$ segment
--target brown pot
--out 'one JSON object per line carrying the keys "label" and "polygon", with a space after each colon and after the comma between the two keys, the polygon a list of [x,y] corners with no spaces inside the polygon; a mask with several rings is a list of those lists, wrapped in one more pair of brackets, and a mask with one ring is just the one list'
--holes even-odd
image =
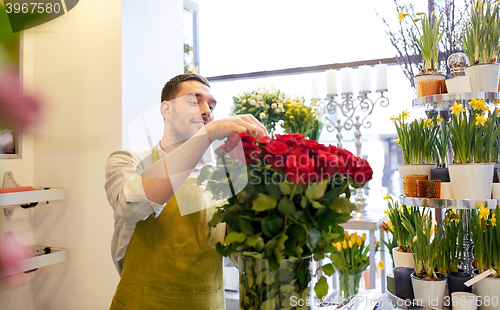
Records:
{"label": "brown pot", "polygon": [[440,94],[444,94],[448,93],[447,87],[446,84],[446,80],[440,80]]}
{"label": "brown pot", "polygon": [[436,79],[424,79],[426,80],[421,80],[417,82],[417,85],[418,97],[423,97],[428,96],[435,95],[440,93],[441,81]]}

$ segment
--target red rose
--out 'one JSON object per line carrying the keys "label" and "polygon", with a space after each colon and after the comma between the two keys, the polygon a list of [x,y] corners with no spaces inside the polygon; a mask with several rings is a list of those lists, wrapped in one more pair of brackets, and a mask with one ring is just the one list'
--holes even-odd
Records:
{"label": "red rose", "polygon": [[352,171],[352,169],[356,167],[357,163],[357,162],[359,158],[347,150],[341,148],[337,148],[337,154],[343,159],[344,165],[346,170]]}
{"label": "red rose", "polygon": [[314,182],[318,179],[318,175],[314,172],[310,173],[301,171],[299,169],[295,168],[290,168],[285,170],[285,174],[286,178],[296,184],[301,185],[308,184]]}
{"label": "red rose", "polygon": [[252,143],[244,143],[242,144],[244,151],[246,164],[248,165],[252,164],[255,160],[259,158],[259,148],[256,144]]}
{"label": "red rose", "polygon": [[235,148],[241,140],[239,135],[235,133],[230,133],[232,134],[229,134],[226,141],[225,140],[225,144],[224,148],[226,152],[229,152]]}
{"label": "red rose", "polygon": [[319,149],[315,158],[316,160],[316,171],[322,175],[322,178],[331,178],[337,173],[343,174],[345,171],[345,165],[342,158],[339,155],[328,152]]}
{"label": "red rose", "polygon": [[256,139],[256,137],[248,134],[242,133],[243,134],[239,134],[241,140],[243,144],[248,143],[255,143]]}
{"label": "red rose", "polygon": [[288,169],[297,169],[302,172],[310,173],[315,171],[314,159],[310,158],[306,153],[297,153],[295,152],[288,156],[286,163],[287,170]]}
{"label": "red rose", "polygon": [[373,176],[373,172],[367,160],[363,159],[362,159],[358,157],[359,160],[357,160],[356,165],[352,171],[351,172],[351,177],[353,178],[354,182],[361,185],[371,180]]}
{"label": "red rose", "polygon": [[265,150],[264,159],[275,169],[280,170],[284,170],[286,167],[286,160],[287,156],[290,152],[290,147],[286,144],[282,142],[278,141],[272,141],[266,145]]}
{"label": "red rose", "polygon": [[294,152],[305,153],[310,154],[308,155],[312,157],[314,156],[316,151],[321,149],[322,150],[326,150],[326,148],[323,144],[319,144],[317,141],[304,139],[297,142],[293,149]]}
{"label": "red rose", "polygon": [[291,134],[286,134],[282,135],[280,134],[276,134],[276,140],[288,144],[286,145],[293,146],[296,142],[297,140],[295,136]]}
{"label": "red rose", "polygon": [[269,137],[259,137],[257,140],[263,149],[264,148],[265,148],[268,143],[272,141],[271,140]]}

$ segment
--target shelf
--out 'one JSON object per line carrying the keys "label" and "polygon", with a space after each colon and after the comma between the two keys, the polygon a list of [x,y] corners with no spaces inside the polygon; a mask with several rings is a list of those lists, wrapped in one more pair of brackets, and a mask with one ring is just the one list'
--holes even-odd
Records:
{"label": "shelf", "polygon": [[426,198],[410,197],[400,196],[399,202],[403,205],[410,206],[414,206],[436,208],[464,209],[472,210],[476,208],[475,203],[480,204],[484,203],[484,206],[491,209],[496,209],[497,205],[500,203],[499,199],[476,200],[472,199],[446,199]]}
{"label": "shelf", "polygon": [[35,202],[44,202],[48,201],[65,199],[65,188],[51,188],[47,189],[39,188],[34,191],[30,191],[9,193],[0,194],[0,208],[6,208],[18,205],[28,205]]}
{"label": "shelf", "polygon": [[453,102],[463,100],[479,99],[496,100],[500,100],[500,92],[464,92],[466,93],[461,93],[443,94],[428,96],[417,98],[412,100],[412,106],[416,108],[425,108],[428,110],[446,111]]}
{"label": "shelf", "polygon": [[66,261],[66,249],[64,248],[51,247],[51,253],[37,256],[19,261],[19,265],[17,269],[12,269],[4,270],[0,275],[2,277],[20,273],[32,270],[39,268]]}

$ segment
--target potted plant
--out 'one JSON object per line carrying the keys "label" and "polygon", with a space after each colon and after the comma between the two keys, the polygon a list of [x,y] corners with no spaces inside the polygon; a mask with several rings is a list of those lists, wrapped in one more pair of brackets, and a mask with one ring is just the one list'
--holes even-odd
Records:
{"label": "potted plant", "polygon": [[462,36],[462,43],[457,37],[456,40],[460,43],[463,50],[467,55],[471,65],[465,69],[466,75],[470,77],[471,91],[484,91],[497,92],[499,79],[500,67],[497,62],[500,40],[500,24],[498,3],[493,4],[485,1],[474,1],[469,12],[469,21],[465,26],[465,30]]}
{"label": "potted plant", "polygon": [[474,270],[474,274],[478,275],[492,268],[494,273],[486,278],[476,283],[477,296],[481,296],[482,303],[481,310],[490,309],[498,309],[498,302],[492,302],[500,296],[500,276],[499,272],[500,264],[500,227],[497,223],[497,220],[500,216],[500,209],[489,210],[485,205],[476,203],[476,209],[472,210],[470,223],[471,227],[471,234],[474,245],[474,249],[477,256],[477,264],[478,268]]}
{"label": "potted plant", "polygon": [[428,177],[431,175],[431,169],[436,167],[436,155],[437,151],[436,146],[439,128],[438,119],[421,119],[407,122],[410,113],[406,110],[400,113],[396,116],[390,118],[395,124],[398,136],[397,143],[402,147],[403,159],[403,164],[399,164],[398,168],[400,176],[400,185],[403,189],[403,184],[402,179],[408,175],[424,175]]}
{"label": "potted plant", "polygon": [[494,149],[494,144],[499,134],[497,108],[492,113],[485,104],[485,100],[471,99],[470,110],[468,114],[461,103],[456,102],[451,109],[452,116],[447,125],[451,136],[450,138],[452,147],[454,154],[454,163],[449,165],[450,179],[454,194],[456,199],[490,199],[492,186],[494,165],[493,161]]}
{"label": "potted plant", "polygon": [[[331,259],[335,268],[339,274],[339,289],[342,298],[346,299],[358,293],[361,278],[363,271],[369,266],[369,246],[365,244],[366,234],[359,236],[355,233],[349,234],[345,231],[344,239],[333,244],[334,246],[329,259]],[[378,251],[379,243],[375,240],[376,247],[375,252]]]}
{"label": "potted plant", "polygon": [[403,223],[403,218],[410,215],[412,211],[418,212],[418,208],[414,207],[400,206],[398,202],[393,200],[391,196],[387,194],[383,199],[387,201],[388,209],[384,212],[388,217],[391,224],[391,230],[392,236],[395,241],[397,246],[392,248],[392,255],[395,267],[402,267],[415,268],[413,257],[411,254],[411,249],[409,246],[409,234]]}
{"label": "potted plant", "polygon": [[442,14],[439,18],[434,18],[435,11],[433,11],[429,18],[425,13],[421,12],[416,13],[417,17],[413,17],[408,14],[404,14],[404,17],[410,17],[412,20],[416,30],[416,33],[412,31],[412,34],[417,44],[422,56],[422,70],[415,76],[415,80],[417,87],[418,97],[428,96],[440,93],[441,80],[444,80],[445,75],[438,73],[438,59],[439,43],[444,33],[444,29],[440,31],[440,26],[443,18]]}
{"label": "potted plant", "polygon": [[418,212],[414,213],[403,219],[403,224],[407,229],[411,236],[415,236],[410,240],[410,245],[414,258],[416,270],[411,276],[412,285],[416,302],[419,306],[442,309],[444,304],[444,299],[447,283],[447,276],[435,271],[438,264],[438,259],[436,259],[439,255],[441,251],[442,237],[440,226],[434,226],[432,218],[429,212],[423,211],[422,213]]}
{"label": "potted plant", "polygon": [[288,103],[286,108],[283,129],[285,133],[300,133],[312,140],[318,141],[323,125],[319,120],[320,116],[320,108],[317,100],[308,105],[306,105],[303,97],[299,100],[294,100]]}
{"label": "potted plant", "polygon": [[438,139],[436,139],[436,147],[438,159],[437,167],[431,169],[431,180],[439,180],[442,182],[450,182],[449,173],[448,169],[446,165],[448,161],[448,155],[449,133],[446,124],[447,123],[443,124],[443,118],[440,117],[435,120],[440,124]]}
{"label": "potted plant", "polygon": [[[206,187],[216,199],[227,198],[228,203],[218,208],[208,225],[214,227],[220,223],[225,223],[227,235],[223,243],[216,244],[217,252],[225,256],[234,255],[238,257],[238,267],[240,274],[240,309],[265,309],[286,308],[298,305],[312,307],[310,282],[312,278],[311,259],[319,260],[334,249],[332,243],[343,237],[344,231],[338,224],[346,222],[355,207],[349,200],[352,189],[361,187],[370,180],[373,173],[367,161],[335,146],[326,146],[305,138],[301,133],[277,135],[275,139],[255,137],[247,134],[231,135],[225,145],[217,149],[218,159],[216,167],[206,165],[201,170],[197,185]],[[326,278],[322,275],[314,287],[317,297],[321,299],[329,292]],[[333,273],[333,266],[329,264],[322,267],[325,276]],[[244,152],[238,152],[240,142]],[[232,188],[243,188],[239,192]]]}
{"label": "potted plant", "polygon": [[465,286],[464,283],[472,278],[471,274],[466,273],[458,268],[460,255],[463,245],[463,240],[465,233],[461,219],[461,217],[451,209],[448,209],[442,222],[442,240],[441,251],[437,257],[438,262],[437,271],[448,276],[448,293],[451,301],[451,294],[455,292],[471,292],[472,287]]}

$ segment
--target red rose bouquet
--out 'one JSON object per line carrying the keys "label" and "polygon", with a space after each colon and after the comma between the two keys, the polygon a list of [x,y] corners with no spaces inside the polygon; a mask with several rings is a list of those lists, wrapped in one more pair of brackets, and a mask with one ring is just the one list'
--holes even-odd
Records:
{"label": "red rose bouquet", "polygon": [[[301,133],[294,134],[276,135],[276,139],[260,138],[247,134],[231,135],[223,146],[217,149],[218,158],[217,167],[206,166],[202,169],[198,181],[199,186],[203,184],[211,191],[215,198],[227,198],[229,203],[219,208],[208,225],[214,227],[220,223],[225,223],[227,234],[223,244],[217,243],[216,250],[223,256],[234,255],[266,260],[269,265],[268,277],[273,271],[276,276],[283,277],[284,261],[300,261],[304,258],[313,256],[315,260],[323,259],[326,253],[333,251],[332,243],[343,237],[344,231],[338,224],[346,222],[355,207],[349,200],[352,189],[361,187],[372,178],[372,169],[366,160],[355,156],[349,151],[332,146],[327,146],[312,140],[305,139]],[[255,264],[241,266],[240,258],[240,268],[249,268],[245,276],[240,276],[241,303],[241,309],[260,308],[259,303],[267,302],[270,310],[281,303],[285,308],[286,296],[304,297],[311,278],[309,273],[301,274],[303,267],[299,262],[289,268],[291,281],[296,280],[286,293],[280,292],[281,296],[269,296],[257,302],[253,297],[257,289],[274,289],[277,295],[280,288],[272,286],[279,282],[281,287],[289,282],[276,279],[266,283],[262,282],[262,278],[248,279],[260,272],[250,270]],[[324,275],[315,286],[316,295],[321,298],[327,294],[328,286]],[[329,264],[322,267],[327,277],[333,273],[333,266]],[[241,142],[241,147],[236,147]]]}

